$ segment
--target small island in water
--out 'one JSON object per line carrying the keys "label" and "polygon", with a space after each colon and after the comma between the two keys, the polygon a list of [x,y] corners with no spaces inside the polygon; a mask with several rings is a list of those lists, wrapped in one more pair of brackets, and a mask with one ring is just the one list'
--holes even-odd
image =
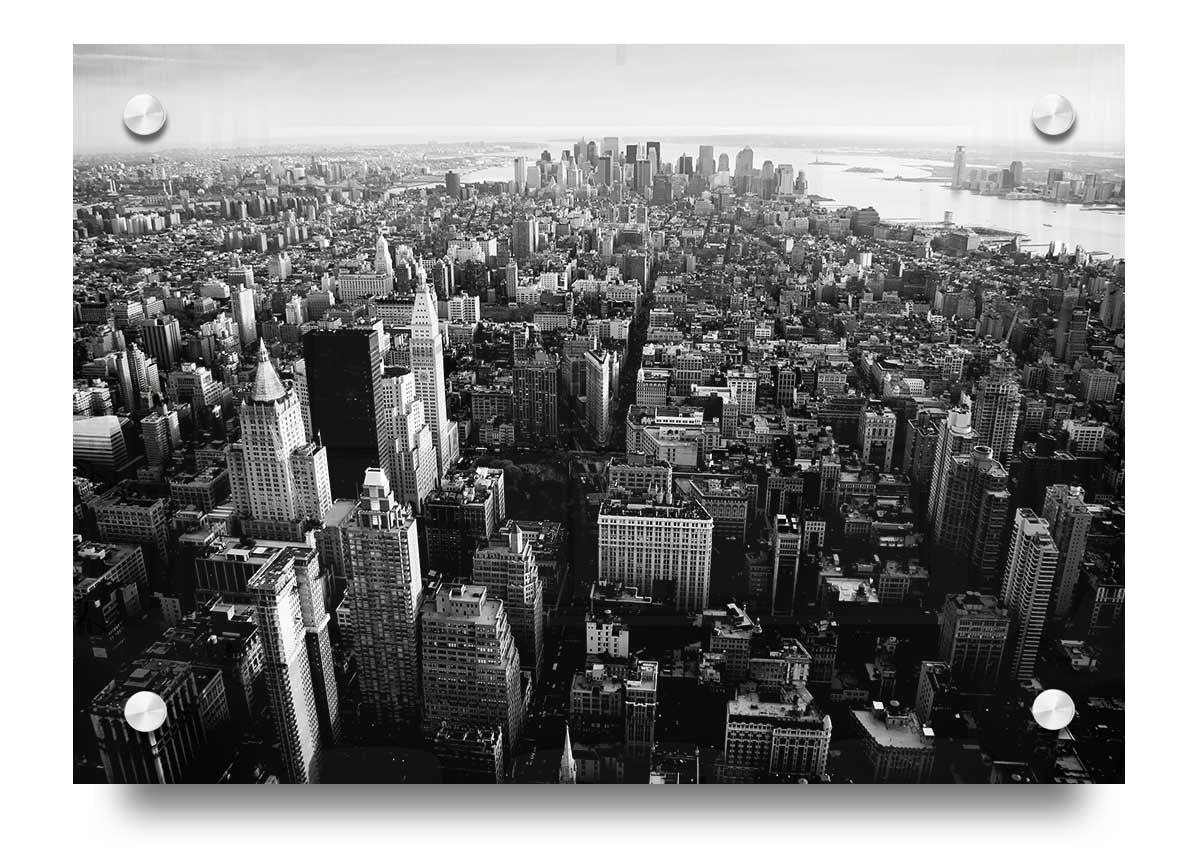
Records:
{"label": "small island in water", "polygon": [[880,168],[854,166],[856,167],[849,167],[843,172],[866,173],[881,173],[884,171]]}

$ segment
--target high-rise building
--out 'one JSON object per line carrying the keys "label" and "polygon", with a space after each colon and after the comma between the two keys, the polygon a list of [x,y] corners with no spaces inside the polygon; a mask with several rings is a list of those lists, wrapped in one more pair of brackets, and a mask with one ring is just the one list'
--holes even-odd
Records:
{"label": "high-rise building", "polygon": [[480,541],[487,541],[506,520],[506,507],[503,470],[480,467],[473,471],[453,471],[443,478],[442,487],[427,498],[422,517],[424,532],[423,560],[427,569],[433,569],[449,577],[464,577],[469,574],[474,553]]}
{"label": "high-rise building", "polygon": [[177,365],[182,345],[180,323],[169,314],[142,321],[140,328],[141,337],[148,353],[155,358],[161,371],[168,372]]}
{"label": "high-rise building", "polygon": [[[777,513],[770,533],[772,566],[769,599],[769,606],[773,614],[789,615],[795,612],[797,598],[801,593],[800,582],[800,568],[803,557],[803,530],[797,517]],[[760,594],[763,590],[752,585],[752,595],[762,604],[765,596]]]}
{"label": "high-rise building", "polygon": [[927,518],[930,528],[941,520],[946,501],[946,482],[950,469],[952,458],[970,450],[975,443],[976,435],[971,423],[971,411],[964,407],[957,407],[949,411],[944,420],[938,424],[936,445],[931,474],[931,487],[928,501]]}
{"label": "high-rise building", "polygon": [[753,171],[754,153],[751,147],[747,146],[740,150],[737,154],[735,162],[734,175],[735,178],[750,177]]}
{"label": "high-rise building", "polygon": [[749,416],[753,414],[756,408],[757,390],[757,373],[744,369],[739,371],[730,370],[726,372],[726,382],[737,404],[740,415]]}
{"label": "high-rise building", "polygon": [[526,157],[516,157],[513,161],[513,176],[518,192],[524,189],[527,177]]}
{"label": "high-rise building", "polygon": [[584,355],[586,366],[586,414],[588,427],[597,446],[602,447],[607,444],[611,428],[611,414],[613,406],[613,383],[616,373],[614,369],[617,362],[616,355],[610,351],[603,349],[587,351]]}
{"label": "high-rise building", "polygon": [[461,194],[461,178],[459,174],[453,171],[449,171],[445,176],[445,183],[447,196],[454,200],[458,200]]}
{"label": "high-rise building", "polygon": [[696,166],[696,170],[701,176],[708,177],[716,173],[716,164],[714,158],[714,148],[710,145],[700,145]]}
{"label": "high-rise building", "polygon": [[625,697],[624,708],[625,742],[628,755],[631,759],[648,763],[655,744],[655,725],[657,713],[658,662],[639,660],[629,678],[625,680]]}
{"label": "high-rise building", "polygon": [[1010,498],[1007,471],[993,458],[991,449],[977,444],[969,454],[951,456],[946,474],[944,490],[945,502],[938,520],[930,525],[934,543],[967,561],[967,583],[972,586],[995,587],[1002,568],[1004,556],[1004,526],[1008,522]]}
{"label": "high-rise building", "polygon": [[258,339],[256,312],[257,301],[254,288],[246,286],[233,286],[230,298],[233,319],[236,323],[239,336],[243,347],[247,346]]}
{"label": "high-rise building", "polygon": [[652,166],[652,162],[648,159],[639,159],[634,163],[633,184],[636,193],[645,195],[648,194],[647,189],[651,188],[653,175]]}
{"label": "high-rise building", "polygon": [[538,348],[535,353],[519,356],[514,364],[513,377],[513,405],[514,435],[518,445],[539,446],[554,446],[558,440],[558,390],[559,370],[557,358]]}
{"label": "high-rise building", "polygon": [[859,445],[865,461],[879,467],[882,472],[892,472],[893,452],[896,436],[897,417],[893,410],[875,401],[869,401],[864,406],[861,418],[859,433]]}
{"label": "high-rise building", "polygon": [[416,289],[411,326],[411,364],[415,380],[416,394],[424,406],[426,422],[430,430],[438,460],[438,477],[442,477],[458,458],[457,424],[449,421],[447,412],[442,340],[438,325],[436,305],[427,285],[421,282]]}
{"label": "high-rise building", "polygon": [[317,703],[307,647],[301,597],[293,556],[286,554],[279,554],[250,578],[246,586],[253,597],[263,647],[263,677],[280,747],[285,773],[290,783],[308,783],[318,775],[321,742]]}
{"label": "high-rise building", "polygon": [[523,683],[517,648],[502,599],[488,596],[486,587],[474,585],[443,585],[424,601],[421,614],[421,669],[425,734],[434,738],[444,722],[467,727],[502,728],[506,762],[511,764],[525,721]]}
{"label": "high-rise building", "polygon": [[777,194],[788,195],[793,193],[795,189],[795,172],[793,166],[787,163],[781,163],[776,168],[776,175],[775,190]]}
{"label": "high-rise building", "polygon": [[364,709],[381,737],[403,737],[403,731],[414,726],[421,716],[419,693],[418,618],[422,597],[422,584],[416,519],[407,505],[398,504],[384,471],[372,467],[366,470],[353,524],[345,529],[349,553],[349,588],[347,596],[353,620],[354,646]]}
{"label": "high-rise building", "polygon": [[1087,328],[1090,317],[1089,308],[1085,307],[1073,307],[1061,321],[1061,329],[1056,335],[1056,346],[1059,359],[1069,366],[1073,365],[1076,359],[1087,353]]}
{"label": "high-rise building", "polygon": [[376,321],[333,328],[310,330],[302,336],[309,409],[314,435],[326,449],[332,492],[339,498],[357,498],[357,485],[367,467],[382,467],[388,462],[390,448],[382,386],[383,322]]}
{"label": "high-rise building", "polygon": [[227,451],[233,500],[240,514],[255,520],[278,521],[321,520],[332,505],[328,467],[325,448],[306,439],[301,403],[294,390],[283,384],[274,368],[264,343],[260,343],[257,372],[248,398],[238,407],[242,434],[240,441],[230,444]]}
{"label": "high-rise building", "polygon": [[1020,161],[1012,161],[1009,168],[1012,179],[1012,183],[1014,187],[1019,187],[1023,186],[1023,163]]}
{"label": "high-rise building", "polygon": [[668,494],[664,499],[660,493],[657,498],[650,496],[608,499],[602,503],[599,515],[599,580],[627,584],[645,595],[661,594],[662,600],[680,610],[693,613],[702,611],[708,604],[712,556],[713,519],[701,505],[690,498],[674,503]]}
{"label": "high-rise building", "polygon": [[600,186],[609,186],[614,184],[615,171],[619,168],[617,168],[614,155],[605,154],[598,158],[596,178],[596,184]]}
{"label": "high-rise building", "polygon": [[[512,250],[512,258],[522,261],[538,250],[538,222],[533,218],[513,218],[509,246]],[[516,300],[516,288],[514,284],[508,284],[509,302]]]}
{"label": "high-rise building", "polygon": [[662,169],[661,142],[657,141],[646,141],[646,148],[647,158],[651,163],[651,172],[652,176],[658,174]]}
{"label": "high-rise building", "polygon": [[1118,386],[1121,381],[1120,376],[1107,369],[1099,368],[1083,368],[1079,375],[1083,399],[1088,402],[1094,402],[1107,403],[1115,400]]}
{"label": "high-rise building", "polygon": [[[208,738],[201,717],[200,693],[190,664],[180,661],[140,658],[135,661],[93,698],[88,709],[88,714],[107,781],[112,784],[189,783],[192,771]],[[161,697],[167,706],[167,717],[161,727],[151,732],[139,732],[125,719],[124,708],[129,698],[140,691],[150,691]]]}
{"label": "high-rise building", "polygon": [[1009,613],[994,596],[973,592],[947,595],[940,614],[939,656],[949,665],[961,689],[970,693],[993,693],[998,685],[1004,665],[1007,641],[1011,622]]}
{"label": "high-rise building", "polygon": [[917,717],[923,725],[932,726],[936,717],[954,711],[954,700],[957,690],[953,682],[953,674],[949,664],[942,661],[925,661],[921,661],[914,711]]}
{"label": "high-rise building", "polygon": [[513,521],[508,521],[503,528],[490,538],[487,544],[480,547],[474,554],[471,579],[474,584],[486,587],[489,594],[503,600],[512,632],[517,644],[522,668],[528,669],[535,681],[541,677],[543,657],[543,591],[531,538]]}
{"label": "high-rise building", "polygon": [[162,468],[170,457],[172,450],[179,447],[182,443],[178,412],[160,404],[155,410],[141,420],[140,425],[147,461],[151,467]]}
{"label": "high-rise building", "polygon": [[802,685],[780,687],[777,691],[757,688],[752,683],[741,687],[734,699],[728,702],[726,712],[724,763],[722,783],[751,783],[770,780],[793,782],[799,779],[814,780],[825,774],[832,731],[832,720],[814,704],[812,694]]}
{"label": "high-rise building", "polygon": [[425,500],[436,487],[438,476],[437,454],[430,429],[426,420],[424,404],[416,395],[415,377],[411,369],[397,366],[386,366],[382,382],[389,453],[386,471],[398,500],[412,506],[415,513],[421,513]]}
{"label": "high-rise building", "polygon": [[966,181],[966,160],[965,147],[957,146],[954,156],[951,188],[959,188],[963,187]]}
{"label": "high-rise building", "polygon": [[1051,607],[1051,612],[1055,618],[1065,618],[1073,610],[1080,571],[1086,547],[1092,516],[1081,487],[1055,483],[1047,489],[1042,509],[1042,517],[1049,523],[1052,538],[1059,551],[1059,555]]}
{"label": "high-rise building", "polygon": [[776,187],[775,165],[772,160],[768,159],[762,163],[760,172],[759,181],[760,194],[762,198],[768,199],[774,196]]}
{"label": "high-rise building", "polygon": [[977,382],[973,411],[973,420],[978,444],[990,447],[998,460],[1006,464],[1014,452],[1017,426],[1021,408],[1020,382],[1010,362],[996,358],[991,363],[987,377]]}
{"label": "high-rise building", "polygon": [[1060,554],[1054,542],[1049,521],[1039,517],[1032,509],[1020,508],[1014,516],[1007,569],[1004,578],[1001,598],[1013,617],[1010,675],[1013,680],[1021,682],[1032,678],[1048,612]]}

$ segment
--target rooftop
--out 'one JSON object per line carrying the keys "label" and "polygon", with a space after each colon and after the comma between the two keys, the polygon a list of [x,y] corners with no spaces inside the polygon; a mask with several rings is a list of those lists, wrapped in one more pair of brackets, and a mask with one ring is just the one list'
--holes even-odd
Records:
{"label": "rooftop", "polygon": [[886,706],[882,703],[875,702],[872,709],[857,709],[850,711],[862,729],[880,746],[893,748],[920,749],[932,749],[934,742],[933,730],[922,726],[913,712],[900,711],[897,702],[893,701]]}

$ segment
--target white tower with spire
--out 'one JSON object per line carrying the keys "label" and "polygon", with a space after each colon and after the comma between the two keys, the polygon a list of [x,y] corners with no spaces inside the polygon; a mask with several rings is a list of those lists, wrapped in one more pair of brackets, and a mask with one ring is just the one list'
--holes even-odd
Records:
{"label": "white tower with spire", "polygon": [[434,447],[438,455],[438,475],[439,479],[458,458],[457,425],[448,421],[444,375],[443,348],[434,300],[424,279],[419,279],[415,293],[411,329],[411,364],[415,379],[417,396],[425,406],[425,417],[433,437]]}
{"label": "white tower with spire", "polygon": [[239,407],[241,439],[228,447],[228,460],[234,501],[241,515],[257,520],[292,521],[322,518],[332,505],[325,448],[307,439],[301,403],[295,391],[283,384],[273,366],[264,341],[260,341],[257,371],[249,397]]}

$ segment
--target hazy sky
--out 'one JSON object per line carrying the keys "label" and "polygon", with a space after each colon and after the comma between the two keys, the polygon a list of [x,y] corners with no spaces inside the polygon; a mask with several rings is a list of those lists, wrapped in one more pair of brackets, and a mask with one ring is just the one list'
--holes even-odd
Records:
{"label": "hazy sky", "polygon": [[[929,140],[970,144],[1026,141],[1030,136],[1030,110],[1039,96],[1060,93],[1074,104],[1078,118],[1070,148],[1124,152],[1124,54],[1122,46],[971,45],[835,46],[472,45],[354,46],[288,45],[76,45],[74,52],[74,140],[76,152],[305,142],[374,143],[449,140],[596,138],[606,134],[668,138],[701,134],[785,134]],[[140,91],[158,96],[168,112],[167,129],[147,145],[127,134],[121,120],[124,103]]]}

